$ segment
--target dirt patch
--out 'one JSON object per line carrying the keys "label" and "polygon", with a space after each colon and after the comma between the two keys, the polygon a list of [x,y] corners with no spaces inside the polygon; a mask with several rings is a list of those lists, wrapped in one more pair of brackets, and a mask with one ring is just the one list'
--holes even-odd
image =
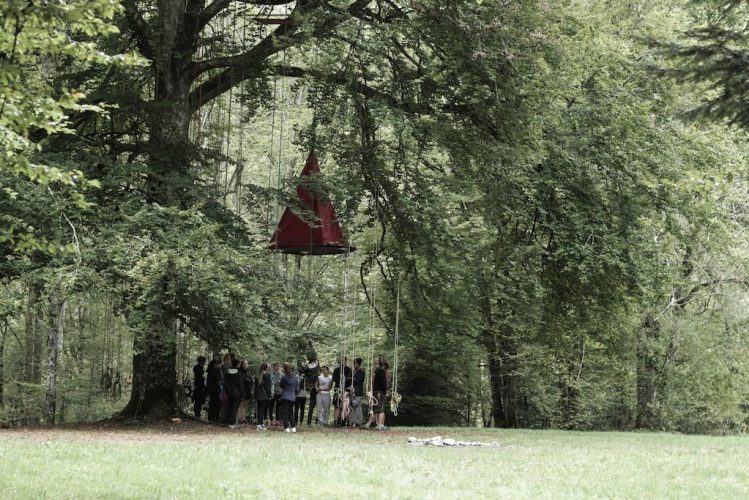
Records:
{"label": "dirt patch", "polygon": [[[33,427],[4,429],[0,430],[0,439],[19,439],[40,441],[61,440],[71,440],[95,443],[99,442],[118,443],[141,443],[146,444],[174,442],[192,442],[199,438],[215,437],[220,436],[229,438],[233,437],[252,438],[284,432],[279,428],[270,429],[266,432],[257,431],[254,425],[243,425],[233,428],[188,420],[177,422],[170,422],[142,424],[127,424],[119,422],[107,422],[92,424],[72,424],[53,427]],[[330,434],[354,438],[361,437],[365,441],[375,440],[380,443],[404,444],[408,437],[416,436],[424,438],[433,436],[435,429],[408,429],[392,428],[386,431],[323,428],[302,426],[300,430],[300,434]],[[470,429],[462,429],[456,432],[463,439],[478,439]]]}
{"label": "dirt patch", "polygon": [[210,424],[187,421],[179,423],[171,423],[140,425],[110,424],[101,423],[97,424],[64,425],[55,427],[13,428],[0,431],[0,437],[5,438],[27,439],[45,441],[52,439],[69,439],[94,442],[98,441],[115,442],[141,442],[145,443],[183,441],[192,441],[196,436],[211,435],[224,435],[251,434],[256,432],[247,426],[234,429]]}

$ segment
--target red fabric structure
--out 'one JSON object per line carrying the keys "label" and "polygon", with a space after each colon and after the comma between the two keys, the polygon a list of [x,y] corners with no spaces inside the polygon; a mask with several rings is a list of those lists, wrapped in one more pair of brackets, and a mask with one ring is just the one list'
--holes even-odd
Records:
{"label": "red fabric structure", "polygon": [[300,254],[323,255],[339,254],[355,250],[345,239],[340,228],[335,210],[331,202],[318,199],[305,188],[314,186],[320,173],[320,169],[315,153],[311,151],[301,174],[297,192],[298,197],[305,210],[310,212],[301,217],[293,212],[290,207],[286,208],[270,243],[271,248],[290,254]]}

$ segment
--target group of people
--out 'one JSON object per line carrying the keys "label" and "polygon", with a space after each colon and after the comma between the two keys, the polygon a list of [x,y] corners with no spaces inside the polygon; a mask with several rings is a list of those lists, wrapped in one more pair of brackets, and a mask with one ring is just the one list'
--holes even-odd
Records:
{"label": "group of people", "polygon": [[[206,356],[199,356],[194,367],[193,408],[195,417],[200,419],[204,406],[208,404],[207,420],[211,422],[234,426],[251,423],[251,413],[254,408],[254,423],[258,430],[266,430],[268,426],[283,426],[286,432],[297,432],[297,426],[304,422],[306,409],[307,425],[312,425],[313,413],[316,408],[316,424],[324,428],[330,425],[330,410],[333,406],[333,425],[340,427],[349,426],[363,428],[374,426],[381,431],[385,429],[385,407],[390,394],[390,372],[388,363],[380,356],[374,359],[371,377],[367,380],[361,357],[354,360],[352,370],[344,356],[331,373],[329,366],[321,366],[317,359],[309,359],[306,364],[298,363],[296,369],[289,363],[261,363],[255,375],[250,371],[247,360],[238,358],[231,352],[221,357],[216,357],[206,364]],[[369,419],[363,422],[365,408]]]}

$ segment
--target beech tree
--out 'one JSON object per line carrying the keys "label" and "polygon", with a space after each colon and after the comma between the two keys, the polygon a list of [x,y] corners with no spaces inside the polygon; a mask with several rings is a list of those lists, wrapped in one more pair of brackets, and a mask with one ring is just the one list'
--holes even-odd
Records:
{"label": "beech tree", "polygon": [[[150,61],[149,75],[152,83],[140,110],[146,109],[143,127],[130,132],[111,147],[118,153],[129,153],[131,161],[141,157],[146,164],[142,202],[147,206],[170,207],[181,211],[206,201],[205,190],[200,189],[201,169],[190,143],[189,133],[192,116],[223,94],[242,84],[260,94],[271,76],[302,77],[353,96],[360,117],[368,113],[365,100],[373,100],[411,116],[441,115],[457,123],[464,121],[491,138],[500,136],[493,104],[499,102],[495,87],[503,67],[480,68],[464,83],[455,68],[445,73],[458,59],[457,51],[444,52],[450,42],[459,48],[472,35],[459,28],[463,19],[534,9],[520,4],[506,8],[467,1],[394,2],[387,0],[364,0],[328,2],[317,0],[282,1],[180,0],[144,1],[124,0],[124,27],[144,58]],[[156,293],[137,311],[137,336],[133,363],[134,383],[131,400],[122,414],[163,414],[174,409],[174,322],[187,321],[191,313],[164,299],[176,277],[168,260],[161,264],[163,293]],[[374,183],[386,181],[371,175],[369,179],[372,192]],[[316,67],[311,62],[312,56],[322,63]],[[145,140],[131,140],[137,134]]]}

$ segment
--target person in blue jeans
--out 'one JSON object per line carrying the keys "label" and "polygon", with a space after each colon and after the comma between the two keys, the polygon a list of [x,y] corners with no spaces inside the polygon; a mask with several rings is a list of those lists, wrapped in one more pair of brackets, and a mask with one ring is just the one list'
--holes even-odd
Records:
{"label": "person in blue jeans", "polygon": [[280,386],[282,390],[280,397],[281,413],[285,432],[296,432],[296,420],[294,414],[294,405],[299,389],[299,379],[293,373],[291,364],[284,362],[283,369],[283,374],[280,380]]}

